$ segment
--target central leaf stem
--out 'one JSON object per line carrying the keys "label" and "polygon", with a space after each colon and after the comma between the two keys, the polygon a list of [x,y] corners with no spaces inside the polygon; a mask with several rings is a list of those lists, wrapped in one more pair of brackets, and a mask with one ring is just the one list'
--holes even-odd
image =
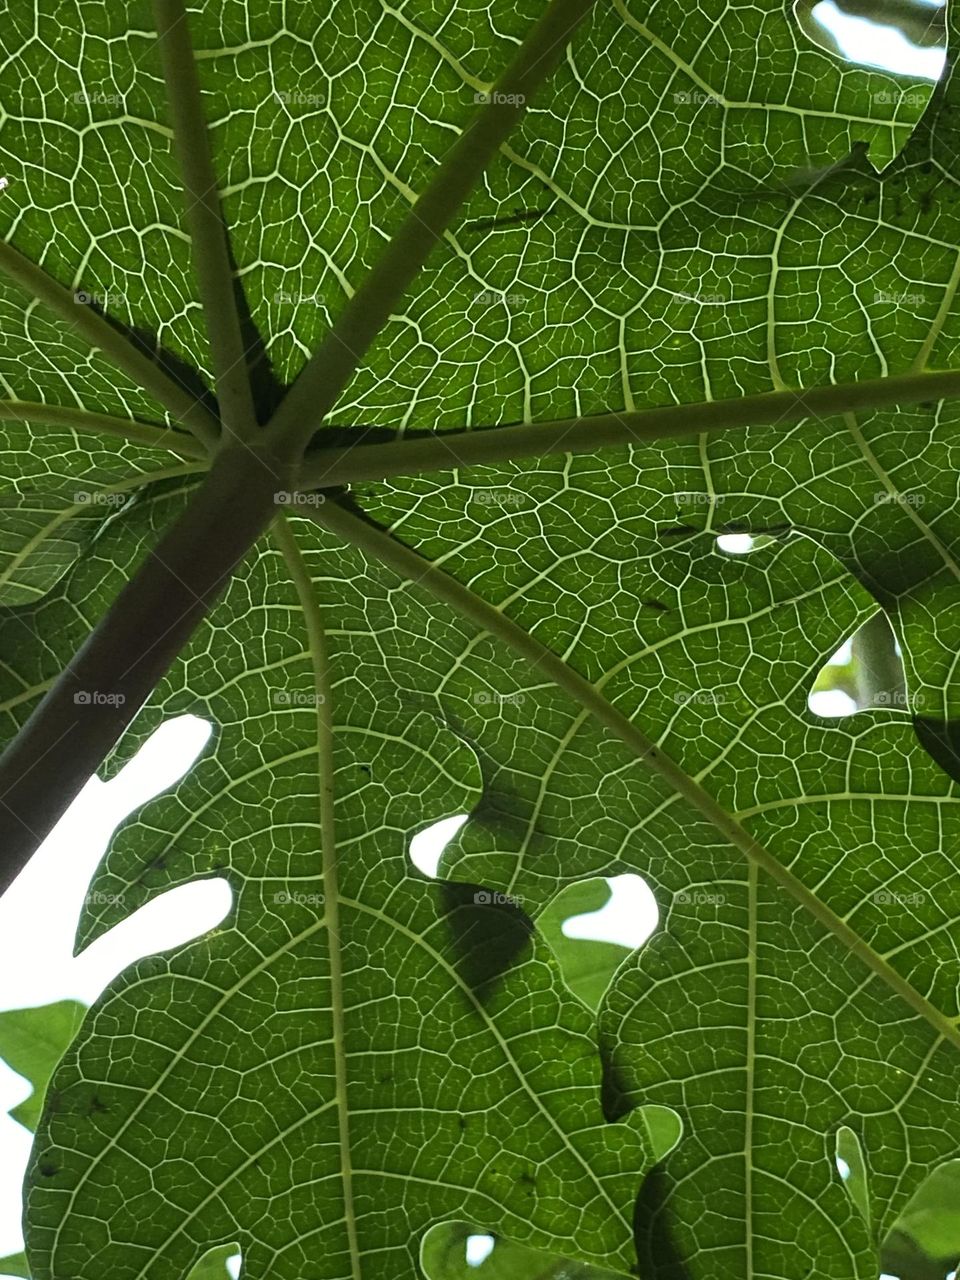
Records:
{"label": "central leaf stem", "polygon": [[95,767],[103,760],[168,669],[243,557],[275,517],[277,492],[293,488],[291,475],[270,456],[241,447],[221,452],[182,515],[145,559],[0,759],[0,891],[6,888],[62,815]]}
{"label": "central leaf stem", "polygon": [[[410,284],[503,141],[522,116],[531,96],[561,59],[568,40],[594,0],[552,0],[481,107],[476,111],[378,260],[267,425],[245,445],[222,447],[207,478],[179,521],[144,562],[0,760],[0,892],[12,880],[110,750],[187,641],[234,568],[272,520],[276,491],[299,489],[304,450]],[[211,318],[210,312],[228,302],[228,258],[219,212],[210,193],[208,206],[191,212],[195,233],[194,251],[213,255],[201,271],[205,314],[214,342],[221,391],[226,388],[238,428],[250,425],[246,393],[236,396],[237,330],[232,316]],[[168,75],[182,141],[196,136],[204,123],[196,72],[182,79],[189,50],[186,28],[173,30],[184,11],[171,0],[157,4]],[[10,247],[0,244],[0,266],[64,316],[69,294]],[[144,388],[157,383],[154,366],[137,358],[100,317],[86,317],[86,334],[114,355],[121,368],[136,369]],[[185,165],[188,188],[204,189],[213,176],[208,149]]]}

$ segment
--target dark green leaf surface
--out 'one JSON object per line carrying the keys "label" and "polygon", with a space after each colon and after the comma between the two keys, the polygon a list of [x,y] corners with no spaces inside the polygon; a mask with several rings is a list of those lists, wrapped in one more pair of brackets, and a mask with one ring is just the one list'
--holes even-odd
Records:
{"label": "dark green leaf surface", "polygon": [[[600,1062],[587,1010],[563,986],[556,963],[516,907],[475,904],[476,887],[436,886],[408,873],[404,834],[426,810],[470,807],[480,794],[476,755],[426,700],[369,687],[349,667],[334,628],[329,638],[339,657],[317,709],[311,647],[285,561],[267,547],[215,613],[196,657],[179,667],[162,704],[200,709],[220,725],[220,741],[176,794],[152,805],[146,827],[135,823],[117,844],[128,864],[121,914],[176,881],[223,873],[238,897],[231,923],[163,959],[144,960],[110,989],[59,1074],[55,1128],[37,1151],[31,1213],[37,1275],[82,1275],[109,1260],[112,1275],[165,1274],[187,1267],[206,1246],[237,1238],[249,1269],[300,1278],[306,1269],[386,1275],[414,1265],[422,1230],[452,1216],[488,1221],[516,1239],[628,1270],[632,1205],[643,1174],[679,1134],[657,1107],[610,1126],[601,1111]],[[338,887],[319,847],[318,785],[329,766],[336,800]],[[261,601],[243,627],[245,639],[211,666],[200,654],[251,599]],[[269,868],[262,865],[256,811],[267,794],[279,804]],[[111,541],[130,536],[116,527],[82,565],[92,580],[110,577]],[[137,508],[144,532],[179,499],[174,493]],[[299,540],[319,569],[319,536],[302,527]],[[93,1170],[105,1159],[117,1172],[109,1194]],[[328,715],[335,729],[333,758],[327,759],[322,730]],[[111,1038],[137,1008],[138,1031]],[[347,556],[341,565],[344,583],[358,568]],[[64,607],[52,594],[38,612]],[[180,1185],[186,1167],[197,1170],[189,1187]],[[65,1192],[74,1210],[60,1223]],[[76,573],[70,589],[86,590]]]}
{"label": "dark green leaf surface", "polygon": [[[956,409],[941,404],[354,487],[358,508],[549,647],[724,807],[814,896],[811,911],[786,896],[702,816],[691,784],[675,789],[506,644],[304,519],[290,521],[291,544],[261,543],[118,751],[125,759],[162,718],[189,710],[215,722],[215,742],[187,780],[124,827],[94,883],[106,905],[82,920],[82,944],[168,887],[222,874],[236,897],[226,926],[118,978],[60,1068],[31,1171],[29,1246],[36,1280],[153,1280],[187,1272],[206,1249],[237,1240],[250,1278],[356,1280],[412,1273],[425,1231],[456,1219],[581,1265],[631,1270],[635,1231],[644,1276],[701,1280],[876,1280],[878,1246],[926,1174],[960,1150],[957,1092],[956,798],[952,720],[958,713]],[[454,428],[704,400],[957,365],[956,90],[947,82],[908,143],[924,95],[917,86],[811,48],[782,5],[627,6],[599,6],[359,370],[332,416],[337,423]],[[231,245],[252,313],[281,383],[293,379],[540,8],[498,2],[482,9],[205,7],[192,23]],[[101,291],[105,310],[211,377],[191,275],[148,11],[133,3],[96,13],[69,5],[38,25],[25,9],[3,37],[19,82],[0,141],[16,179],[1,199],[13,243],[63,283]],[[161,468],[155,450],[18,425],[9,431],[10,487],[27,499],[0,550],[11,567],[0,627],[0,695],[9,737],[180,505],[192,465]],[[9,395],[160,423],[165,413],[64,326],[3,285],[7,340],[0,362]],[[572,880],[641,873],[657,894],[663,930],[608,983],[598,970],[568,979],[600,1013],[600,1028],[532,924]],[[920,737],[898,707],[825,724],[805,704],[818,670],[881,603],[895,624]],[[466,810],[471,816],[431,884],[408,872],[407,841],[426,819]],[[75,480],[139,498],[89,529],[62,500]],[[864,1150],[866,1216],[845,1191],[834,1163],[838,1132],[847,1127]],[[717,549],[716,535],[748,529],[767,538],[739,559]],[[62,84],[38,98],[53,45]]]}

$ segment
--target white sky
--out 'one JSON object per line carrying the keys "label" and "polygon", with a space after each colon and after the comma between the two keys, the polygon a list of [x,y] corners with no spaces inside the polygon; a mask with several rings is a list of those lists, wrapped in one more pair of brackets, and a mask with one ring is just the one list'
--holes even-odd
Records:
{"label": "white sky", "polygon": [[[945,61],[945,50],[936,48],[921,48],[912,44],[896,28],[878,26],[864,19],[845,14],[830,0],[822,0],[812,10],[813,17],[834,36],[842,52],[853,61],[934,81],[940,77]],[[931,10],[940,6],[934,4],[929,6]]]}

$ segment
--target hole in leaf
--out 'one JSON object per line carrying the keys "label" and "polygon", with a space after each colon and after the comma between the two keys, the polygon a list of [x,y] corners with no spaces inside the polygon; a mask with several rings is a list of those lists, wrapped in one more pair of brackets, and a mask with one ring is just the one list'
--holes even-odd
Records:
{"label": "hole in leaf", "polygon": [[[934,81],[942,74],[945,58],[945,35],[944,6],[919,0],[903,0],[899,4],[886,0],[807,0],[801,0],[796,11],[800,25],[814,44],[857,65],[879,68],[903,75]],[[891,99],[901,95],[891,87]]]}
{"label": "hole in leaf", "polygon": [[189,714],[176,717],[160,725],[141,747],[137,753],[107,785],[117,798],[117,806],[125,806],[122,816],[126,817],[138,807],[171,787],[183,778],[202,752],[212,734],[212,725],[200,717]]}
{"label": "hole in leaf", "polygon": [[841,718],[854,713],[857,709],[856,703],[843,690],[837,689],[815,690],[809,695],[808,702],[809,709],[821,718]]}
{"label": "hole in leaf", "polygon": [[119,972],[139,959],[181,945],[214,929],[229,915],[233,905],[233,893],[227,881],[222,876],[176,887],[161,894],[112,927],[109,932],[96,940],[76,958],[81,971],[102,968],[104,958]]}
{"label": "hole in leaf", "polygon": [[767,534],[754,535],[742,533],[718,535],[716,542],[717,549],[729,555],[743,555],[755,550],[761,549],[774,543],[776,539]]}
{"label": "hole in leaf", "polygon": [[910,711],[901,654],[885,613],[877,612],[831,657],[818,674],[808,697],[808,708],[822,718],[836,718],[871,708]]}
{"label": "hole in leaf", "polygon": [[436,878],[439,861],[444,850],[467,820],[468,815],[460,814],[437,821],[416,834],[411,840],[408,853],[411,861],[417,869],[430,878]]}
{"label": "hole in leaf", "polygon": [[479,1267],[489,1256],[495,1247],[495,1237],[488,1235],[471,1235],[467,1237],[465,1249],[465,1260],[468,1267]]}
{"label": "hole in leaf", "polygon": [[565,937],[572,939],[605,941],[633,949],[642,945],[657,927],[658,913],[654,895],[644,880],[636,874],[624,874],[609,878],[604,882],[584,882],[588,884],[605,883],[608,889],[607,901],[598,909],[568,916],[564,921],[562,931]]}
{"label": "hole in leaf", "polygon": [[[189,769],[210,737],[211,725],[193,715],[178,717],[160,726],[122,770],[107,783],[93,777],[0,903],[0,1007],[14,1008],[48,1004],[69,995],[90,1005],[117,973],[139,958],[175,946],[216,926],[230,910],[231,894],[225,880],[207,880],[180,887],[160,896],[75,957],[71,946],[84,897],[91,892],[91,879],[116,828],[135,810],[177,782]],[[27,953],[35,957],[30,967],[18,962]],[[42,950],[35,947],[38,935],[47,940]]]}
{"label": "hole in leaf", "polygon": [[584,1264],[571,1262],[512,1242],[464,1223],[441,1223],[429,1229],[424,1236],[421,1253],[423,1271],[429,1280],[502,1280],[509,1278],[529,1280],[551,1277],[566,1280],[622,1280],[621,1275]]}
{"label": "hole in leaf", "polygon": [[188,1280],[236,1280],[240,1272],[241,1256],[237,1251],[237,1245],[233,1243],[211,1248],[201,1257],[185,1279]]}
{"label": "hole in leaf", "polygon": [[870,1217],[869,1194],[866,1165],[858,1136],[853,1130],[846,1126],[841,1126],[837,1133],[835,1162],[848,1194],[869,1227]]}
{"label": "hole in leaf", "polygon": [[557,957],[565,981],[572,991],[591,1008],[597,1008],[615,971],[630,952],[643,944],[656,929],[659,918],[655,899],[648,885],[638,875],[627,874],[609,878],[580,881],[563,889],[537,917],[537,927]]}
{"label": "hole in leaf", "polygon": [[[177,782],[189,770],[211,735],[211,725],[194,715],[172,718],[156,730],[135,755],[108,783],[93,776],[0,903],[0,1009],[30,1011],[30,1006],[49,1006],[70,996],[90,1005],[118,973],[139,959],[187,941],[216,926],[231,910],[232,896],[228,883],[220,878],[182,886],[161,895],[109,931],[75,958],[72,949],[77,920],[92,876],[114,831],[130,813]],[[0,1229],[8,1219],[19,1222],[22,1179],[29,1159],[30,1135],[18,1124],[2,1116],[0,1143],[5,1152],[0,1179]],[[9,1105],[22,1101],[23,1087],[21,1078],[0,1062],[0,1087],[17,1090]],[[19,1244],[4,1234],[0,1254]],[[29,966],[21,961],[26,953],[33,957]],[[43,948],[36,945],[38,936],[44,939]]]}

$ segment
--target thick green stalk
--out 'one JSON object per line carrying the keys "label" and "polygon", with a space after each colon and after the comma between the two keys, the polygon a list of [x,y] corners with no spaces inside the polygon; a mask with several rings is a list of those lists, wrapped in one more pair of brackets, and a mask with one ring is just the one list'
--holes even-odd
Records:
{"label": "thick green stalk", "polygon": [[192,262],[198,279],[206,329],[209,337],[220,413],[225,432],[247,439],[258,429],[238,313],[226,230],[221,215],[219,195],[186,11],[181,0],[154,0],[154,11],[173,127],[174,145],[186,192],[186,219],[193,246]]}
{"label": "thick green stalk", "polygon": [[268,437],[279,447],[302,452],[337,400],[361,360],[505,139],[521,118],[531,97],[558,63],[574,30],[592,6],[593,0],[552,0],[543,17],[532,29],[509,66],[448,153],[369,275],[341,312],[330,333],[312,357],[268,425]]}
{"label": "thick green stalk", "polygon": [[352,482],[506,462],[525,457],[584,452],[757,425],[789,425],[806,419],[960,397],[960,370],[896,376],[807,389],[763,393],[741,398],[537,423],[445,433],[381,444],[349,446],[310,452],[306,456],[301,482],[304,489],[336,486]]}
{"label": "thick green stalk", "polygon": [[269,458],[242,445],[219,453],[195,497],[156,548],[152,549],[0,759],[0,892],[9,885],[113,746],[189,639],[233,571],[276,514],[276,493],[291,488],[290,476]]}
{"label": "thick green stalk", "polygon": [[[356,294],[257,442],[223,452],[185,513],[143,564],[0,760],[0,889],[14,877],[90,775],[101,763],[191,634],[222,585],[274,514],[276,492],[298,488],[304,448],[433,246],[524,109],[531,94],[558,61],[572,31],[591,6],[592,0],[553,0],[485,105],[461,136],[360,290]],[[175,385],[87,307],[79,307],[76,326],[166,404]],[[71,318],[72,295],[8,245],[0,245],[0,267],[61,315]],[[199,405],[190,401],[190,426],[213,448],[219,424],[196,421]],[[79,717],[75,695],[90,691],[113,695],[111,704],[87,706]]]}
{"label": "thick green stalk", "polygon": [[208,450],[193,436],[159,425],[151,425],[91,412],[83,409],[32,402],[0,400],[0,420],[20,421],[65,428],[90,435],[103,434],[131,441],[191,459],[208,459]]}

